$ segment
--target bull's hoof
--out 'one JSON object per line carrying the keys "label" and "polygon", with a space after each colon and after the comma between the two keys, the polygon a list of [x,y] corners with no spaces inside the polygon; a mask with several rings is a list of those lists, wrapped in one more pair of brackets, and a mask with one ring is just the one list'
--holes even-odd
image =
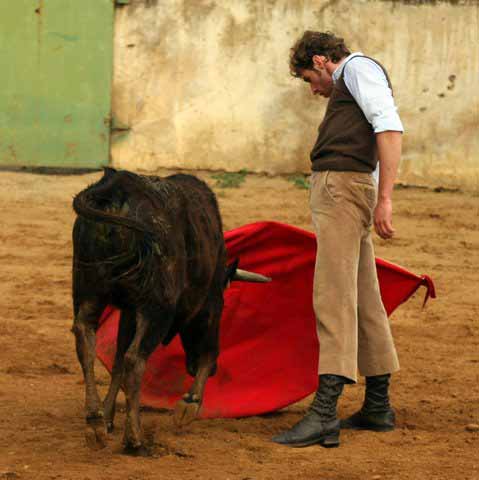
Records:
{"label": "bull's hoof", "polygon": [[200,403],[199,399],[197,395],[185,394],[182,400],[178,401],[175,407],[174,418],[174,423],[179,427],[185,426],[189,424],[197,418],[200,408]]}
{"label": "bull's hoof", "polygon": [[85,432],[85,437],[86,443],[89,448],[93,450],[101,450],[107,446],[107,431],[105,423],[103,417],[103,415],[100,411],[98,414],[86,416],[86,420],[87,426]]}
{"label": "bull's hoof", "polygon": [[123,454],[131,456],[140,457],[148,457],[152,456],[152,452],[146,447],[142,444],[135,446],[130,444],[126,444],[123,449]]}

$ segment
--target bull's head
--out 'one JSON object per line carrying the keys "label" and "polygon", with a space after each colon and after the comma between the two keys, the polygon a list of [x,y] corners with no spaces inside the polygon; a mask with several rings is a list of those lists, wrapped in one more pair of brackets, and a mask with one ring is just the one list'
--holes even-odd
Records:
{"label": "bull's head", "polygon": [[257,283],[266,283],[271,281],[271,278],[264,276],[260,274],[239,269],[238,267],[239,259],[236,259],[226,267],[225,288],[227,288],[232,281],[241,281]]}

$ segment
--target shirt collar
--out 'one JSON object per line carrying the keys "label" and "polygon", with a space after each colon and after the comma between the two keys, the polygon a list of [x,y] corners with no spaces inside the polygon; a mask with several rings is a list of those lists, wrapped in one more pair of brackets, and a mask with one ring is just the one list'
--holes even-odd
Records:
{"label": "shirt collar", "polygon": [[341,75],[342,72],[347,61],[348,61],[352,58],[358,56],[364,56],[362,52],[354,52],[348,56],[343,59],[341,63],[336,69],[333,73],[332,76],[333,82],[336,83]]}

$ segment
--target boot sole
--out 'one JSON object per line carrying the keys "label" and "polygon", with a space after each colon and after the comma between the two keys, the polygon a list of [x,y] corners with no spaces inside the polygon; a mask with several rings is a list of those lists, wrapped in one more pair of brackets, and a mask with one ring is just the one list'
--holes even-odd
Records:
{"label": "boot sole", "polygon": [[332,435],[324,438],[314,439],[305,442],[297,443],[279,443],[277,444],[295,448],[301,448],[311,446],[317,444],[325,448],[334,448],[339,447],[340,443],[339,439],[339,435]]}
{"label": "boot sole", "polygon": [[341,429],[360,430],[364,430],[378,432],[387,432],[395,430],[395,426],[372,426],[374,425],[369,426],[349,425],[341,425],[340,427]]}

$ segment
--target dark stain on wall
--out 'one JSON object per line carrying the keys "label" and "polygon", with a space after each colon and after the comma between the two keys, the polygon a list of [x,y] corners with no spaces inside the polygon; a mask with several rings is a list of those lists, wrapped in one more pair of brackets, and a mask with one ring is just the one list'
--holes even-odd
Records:
{"label": "dark stain on wall", "polygon": [[448,76],[449,83],[447,87],[448,90],[452,90],[455,88],[455,84],[456,78],[457,78],[455,74],[452,74]]}

